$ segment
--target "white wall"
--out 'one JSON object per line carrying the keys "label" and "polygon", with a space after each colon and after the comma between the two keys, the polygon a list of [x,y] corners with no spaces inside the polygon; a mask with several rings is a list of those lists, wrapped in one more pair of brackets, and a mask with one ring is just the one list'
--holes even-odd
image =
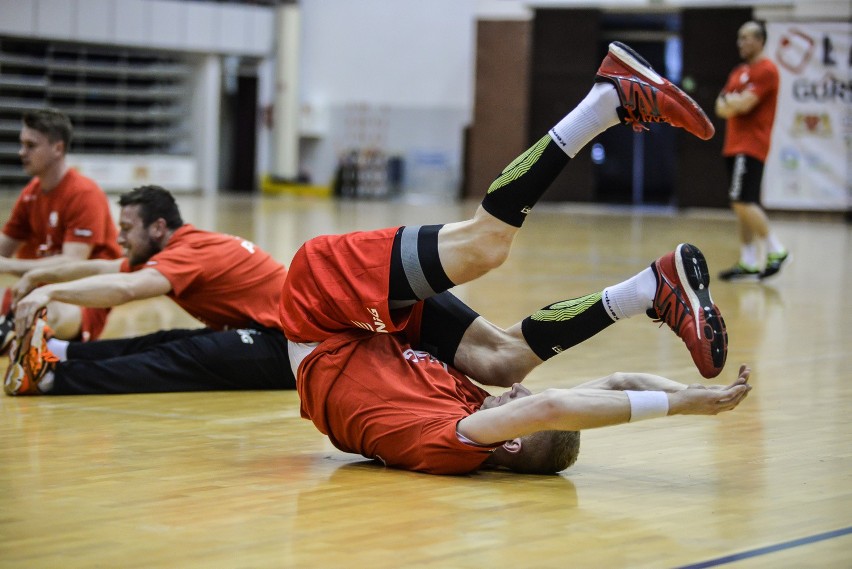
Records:
{"label": "white wall", "polygon": [[[476,2],[472,0],[357,0],[302,0],[302,11],[301,99],[306,113],[318,118],[305,127],[311,136],[303,144],[303,163],[316,183],[329,183],[339,154],[358,140],[358,117],[381,124],[370,126],[367,135],[388,152],[405,156],[409,179],[418,179],[417,168],[438,168],[446,193],[455,193],[460,179],[463,130],[471,120],[472,110]],[[411,191],[434,191],[440,188],[421,188]]]}
{"label": "white wall", "polygon": [[474,2],[454,0],[394,0],[302,0],[303,37],[302,97],[307,101],[316,100],[331,104],[339,104],[354,100],[369,101],[377,105],[428,107],[465,107],[470,105],[472,93]]}

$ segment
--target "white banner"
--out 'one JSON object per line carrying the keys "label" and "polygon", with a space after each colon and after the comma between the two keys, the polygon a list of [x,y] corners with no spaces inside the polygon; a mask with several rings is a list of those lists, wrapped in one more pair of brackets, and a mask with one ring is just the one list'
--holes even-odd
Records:
{"label": "white banner", "polygon": [[770,152],[766,163],[763,181],[762,200],[766,207],[782,209],[821,210],[844,210],[852,208],[852,97],[852,22],[774,22],[767,25],[768,37],[765,54],[776,63],[780,74],[780,86]]}
{"label": "white banner", "polygon": [[126,192],[138,186],[154,184],[162,186],[172,192],[186,192],[198,190],[197,161],[191,157],[164,155],[114,155],[68,154],[66,163],[81,173],[97,181],[98,185],[106,192]]}

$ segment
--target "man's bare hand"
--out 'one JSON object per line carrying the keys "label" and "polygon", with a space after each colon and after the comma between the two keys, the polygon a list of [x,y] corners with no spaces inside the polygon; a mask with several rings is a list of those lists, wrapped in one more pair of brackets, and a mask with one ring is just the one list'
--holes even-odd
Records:
{"label": "man's bare hand", "polygon": [[11,289],[12,291],[12,310],[16,308],[18,302],[36,287],[36,285],[27,275],[29,274],[24,274]]}
{"label": "man's bare hand", "polygon": [[50,299],[43,291],[43,287],[34,290],[18,302],[15,308],[15,324],[16,334],[20,339],[25,334],[26,330],[30,327],[41,310],[46,307]]}
{"label": "man's bare hand", "polygon": [[747,383],[752,370],[745,364],[740,367],[737,379],[729,385],[713,385],[709,386],[697,385],[690,385],[687,389],[673,393],[669,395],[670,415],[681,414],[715,415],[721,412],[733,410],[746,397],[751,389],[751,385]]}

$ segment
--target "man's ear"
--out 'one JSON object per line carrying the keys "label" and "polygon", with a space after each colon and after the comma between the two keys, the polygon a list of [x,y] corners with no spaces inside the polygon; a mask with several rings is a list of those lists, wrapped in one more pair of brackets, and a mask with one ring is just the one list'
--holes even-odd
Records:
{"label": "man's ear", "polygon": [[516,438],[505,442],[501,447],[510,453],[515,454],[521,451],[522,447],[522,442],[520,438]]}
{"label": "man's ear", "polygon": [[168,229],[167,224],[164,218],[159,218],[151,224],[151,228],[155,231],[153,236],[157,239],[161,239],[168,233]]}

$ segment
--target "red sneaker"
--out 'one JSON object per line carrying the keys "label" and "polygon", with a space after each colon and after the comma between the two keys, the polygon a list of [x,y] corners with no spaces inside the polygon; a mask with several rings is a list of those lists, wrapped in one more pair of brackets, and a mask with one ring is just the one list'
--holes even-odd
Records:
{"label": "red sneaker", "polygon": [[26,332],[18,345],[16,339],[13,344],[10,355],[10,362],[4,381],[4,390],[7,395],[41,394],[40,384],[46,373],[54,368],[59,359],[47,347],[47,340],[52,336],[52,332],[45,319],[44,310]]}
{"label": "red sneaker", "polygon": [[715,132],[714,127],[704,112],[693,99],[666,79],[654,71],[648,62],[628,46],[620,42],[612,42],[609,46],[609,50],[596,75],[596,82],[609,82],[615,86],[622,106],[618,110],[620,118],[627,124],[631,124],[636,132],[646,129],[641,123],[648,122],[665,122],[677,127],[683,128],[692,134],[704,140],[711,139]]}
{"label": "red sneaker", "polygon": [[728,338],[724,321],[718,308],[712,301],[709,290],[709,273],[704,255],[694,245],[680,244],[674,251],[656,260],[651,266],[658,282],[652,308],[648,312],[649,316],[665,323],[684,341],[700,374],[706,378],[716,377],[722,370],[726,362]]}

